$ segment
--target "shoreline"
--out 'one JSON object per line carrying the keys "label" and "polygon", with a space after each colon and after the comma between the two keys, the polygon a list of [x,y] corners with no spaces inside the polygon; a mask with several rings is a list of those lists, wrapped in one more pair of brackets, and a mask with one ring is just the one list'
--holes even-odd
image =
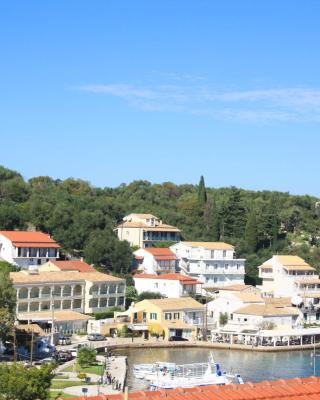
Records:
{"label": "shoreline", "polygon": [[98,351],[102,349],[105,350],[106,348],[109,350],[125,349],[158,348],[195,348],[197,347],[202,348],[223,349],[232,350],[266,352],[280,352],[291,351],[312,350],[315,348],[320,348],[320,343],[314,344],[297,345],[283,346],[252,346],[237,344],[220,343],[204,342],[193,342],[188,343],[184,342],[177,344],[177,342],[155,342],[135,343],[129,342],[131,343],[120,343],[108,344],[102,347],[97,347]]}

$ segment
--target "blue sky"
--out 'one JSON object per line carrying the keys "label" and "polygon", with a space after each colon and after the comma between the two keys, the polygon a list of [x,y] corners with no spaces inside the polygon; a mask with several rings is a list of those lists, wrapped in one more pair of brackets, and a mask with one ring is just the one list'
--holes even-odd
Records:
{"label": "blue sky", "polygon": [[246,0],[163,0],[159,1],[83,0],[26,1],[4,0],[0,2],[0,45],[1,51],[0,74],[0,164],[18,170],[26,178],[47,174],[56,178],[79,177],[99,186],[114,186],[137,179],[147,179],[153,182],[197,183],[201,174],[205,176],[207,185],[217,187],[234,185],[253,190],[271,189],[320,196],[319,177],[320,121],[320,28],[319,23],[320,1],[270,0],[266,1]]}

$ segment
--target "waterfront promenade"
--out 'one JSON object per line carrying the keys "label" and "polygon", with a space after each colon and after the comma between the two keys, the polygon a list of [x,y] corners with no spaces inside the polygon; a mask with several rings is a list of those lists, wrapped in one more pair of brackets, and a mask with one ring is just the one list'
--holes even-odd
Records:
{"label": "waterfront promenade", "polygon": [[[290,345],[287,344],[274,346],[241,344],[224,342],[199,341],[199,340],[182,341],[173,342],[161,339],[157,340],[154,336],[146,340],[139,338],[134,338],[133,342],[131,338],[109,338],[104,341],[94,342],[90,342],[90,347],[96,348],[99,351],[134,348],[166,348],[193,347],[217,349],[241,350],[248,351],[273,352],[307,350],[311,350],[315,348],[320,348],[320,343],[315,344],[311,343],[299,345],[300,344]],[[64,348],[71,347],[75,347],[72,345],[70,346],[64,346]]]}

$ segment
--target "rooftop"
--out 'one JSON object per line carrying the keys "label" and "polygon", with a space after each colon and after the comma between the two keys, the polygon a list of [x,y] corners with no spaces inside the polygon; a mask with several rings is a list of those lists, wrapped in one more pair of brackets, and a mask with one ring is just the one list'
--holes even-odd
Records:
{"label": "rooftop", "polygon": [[[55,311],[54,314],[54,320],[59,322],[66,321],[78,321],[83,320],[83,321],[87,320],[92,319],[92,317],[87,315],[82,314],[78,312],[72,311]],[[40,311],[42,312],[20,313],[19,316],[19,320],[23,320],[44,321],[51,321],[52,319],[52,312],[50,311]]]}
{"label": "rooftop", "polygon": [[140,302],[136,304],[136,307],[139,307],[150,304],[159,308],[164,311],[167,310],[172,310],[195,309],[203,309],[204,307],[203,305],[194,299],[189,297],[184,297],[186,298],[176,298],[154,299],[147,299]]}
{"label": "rooftop", "polygon": [[55,260],[51,261],[51,263],[58,267],[61,271],[68,271],[89,272],[95,272],[96,270],[91,266],[83,261],[79,260],[74,260],[56,261]]}
{"label": "rooftop", "polygon": [[222,242],[202,242],[188,241],[184,241],[180,243],[182,243],[188,246],[193,247],[202,247],[207,249],[220,250],[234,250],[234,248],[232,245]]}
{"label": "rooftop", "polygon": [[86,281],[95,282],[118,282],[122,281],[122,279],[106,274],[98,272],[86,272],[80,273],[76,271],[62,271],[44,272],[40,271],[39,273],[29,273],[27,269],[19,272],[11,272],[10,277],[14,284],[35,283],[70,282],[82,282]]}
{"label": "rooftop", "polygon": [[118,229],[129,228],[142,228],[147,231],[165,231],[176,232],[180,232],[180,230],[176,227],[166,224],[160,224],[160,223],[154,226],[151,226],[146,224],[142,222],[126,221],[122,222],[124,223],[120,223],[117,227]]}
{"label": "rooftop", "polygon": [[174,253],[168,248],[145,248],[144,250],[153,255],[155,259],[160,260],[176,260],[176,257]]}
{"label": "rooftop", "polygon": [[237,297],[237,298],[245,303],[265,303],[263,298],[260,297],[253,293],[240,292],[233,293],[233,295]]}
{"label": "rooftop", "polygon": [[238,284],[232,284],[234,285],[229,285],[217,287],[208,287],[204,289],[209,292],[228,291],[233,291],[238,292],[244,291],[248,289],[253,287],[252,285]]}
{"label": "rooftop", "polygon": [[141,273],[143,274],[136,274],[133,279],[147,279],[168,280],[174,280],[182,282],[182,284],[200,284],[203,283],[199,281],[192,277],[186,276],[178,273],[164,274],[159,275],[153,274],[145,274]]}
{"label": "rooftop", "polygon": [[[316,377],[310,377],[308,378],[300,378],[272,381],[264,381],[257,383],[246,383],[242,385],[210,386],[204,386],[184,389],[182,388],[170,390],[144,391],[134,392],[128,394],[128,400],[144,400],[148,399],[153,400],[319,400],[320,396],[320,378]],[[125,394],[111,394],[109,395],[102,395],[76,398],[79,400],[122,400]]]}
{"label": "rooftop", "polygon": [[41,232],[25,231],[0,231],[0,235],[2,235],[11,241],[15,247],[38,247],[59,248],[59,244],[54,241],[50,236],[46,234]]}
{"label": "rooftop", "polygon": [[234,311],[234,314],[252,315],[263,316],[286,316],[299,315],[299,311],[297,308],[291,307],[278,306],[274,304],[250,304]]}

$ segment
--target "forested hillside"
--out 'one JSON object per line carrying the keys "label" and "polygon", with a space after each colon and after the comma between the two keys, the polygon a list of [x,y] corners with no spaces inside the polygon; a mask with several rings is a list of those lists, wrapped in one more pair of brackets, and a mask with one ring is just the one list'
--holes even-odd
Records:
{"label": "forested hillside", "polygon": [[63,247],[65,252],[78,256],[83,256],[90,262],[104,266],[115,273],[127,273],[130,264],[131,250],[126,242],[119,242],[113,232],[114,226],[126,215],[132,212],[149,212],[159,217],[165,222],[179,227],[183,232],[183,238],[187,240],[203,240],[207,241],[222,240],[235,244],[238,256],[247,258],[247,281],[256,280],[257,272],[256,266],[275,253],[288,253],[301,255],[315,267],[320,266],[320,200],[310,196],[296,196],[285,193],[265,191],[257,192],[234,188],[206,188],[202,177],[198,185],[176,185],[170,182],[155,185],[143,180],[113,188],[94,188],[87,182],[77,179],[55,180],[47,176],[37,177],[25,181],[19,173],[0,167],[0,230],[23,229],[38,229],[51,234]]}

